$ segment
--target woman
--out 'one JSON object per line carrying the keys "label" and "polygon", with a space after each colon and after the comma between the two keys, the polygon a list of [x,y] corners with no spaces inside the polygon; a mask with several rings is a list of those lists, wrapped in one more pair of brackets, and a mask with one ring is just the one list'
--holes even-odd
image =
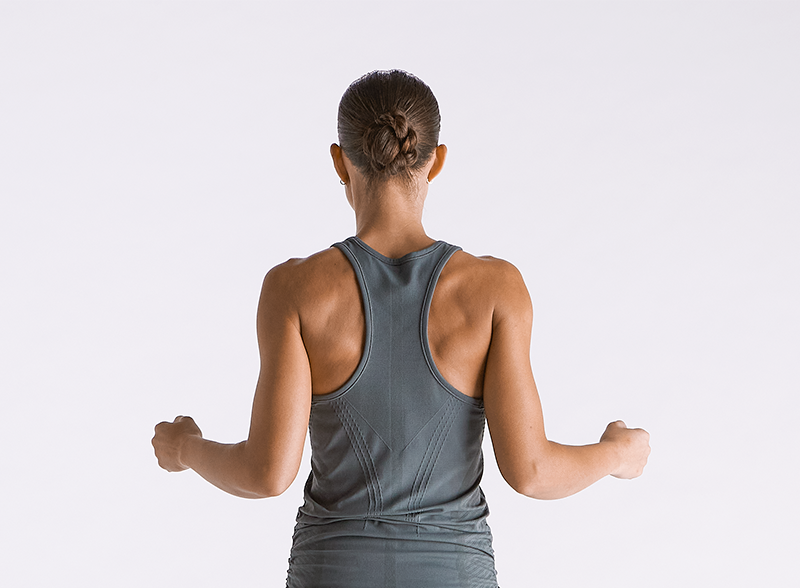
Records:
{"label": "woman", "polygon": [[172,472],[192,468],[211,483],[237,496],[257,498],[279,495],[289,487],[298,472],[307,427],[311,434],[312,468],[297,519],[287,583],[289,587],[497,587],[485,498],[479,486],[482,470],[481,442],[486,419],[501,474],[516,491],[534,498],[551,499],[571,495],[607,475],[630,479],[641,474],[649,453],[648,434],[618,421],[608,426],[597,444],[577,447],[559,445],[545,438],[541,408],[529,361],[532,306],[520,273],[508,262],[489,257],[478,258],[426,235],[420,220],[429,185],[443,168],[447,151],[438,141],[440,117],[436,100],[423,81],[402,71],[371,72],[351,85],[341,100],[338,118],[339,144],[330,146],[334,166],[356,216],[357,236],[302,260],[293,259],[269,271],[264,281],[256,320],[262,366],[256,390],[248,439],[233,446],[205,440],[191,417],[157,425],[153,443],[160,466]]}

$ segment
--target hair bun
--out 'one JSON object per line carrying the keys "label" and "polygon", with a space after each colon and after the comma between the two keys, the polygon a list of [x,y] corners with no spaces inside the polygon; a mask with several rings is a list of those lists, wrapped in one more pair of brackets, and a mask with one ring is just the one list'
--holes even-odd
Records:
{"label": "hair bun", "polygon": [[339,142],[345,155],[367,178],[370,183],[398,179],[405,182],[409,188],[419,179],[414,176],[430,159],[438,143],[440,120],[438,105],[429,87],[413,75],[400,70],[371,72],[351,84],[340,100],[337,124]]}
{"label": "hair bun", "polygon": [[407,170],[414,166],[418,158],[417,147],[417,133],[409,126],[407,118],[403,112],[397,110],[379,115],[368,128],[363,137],[362,147],[373,171],[393,175]]}

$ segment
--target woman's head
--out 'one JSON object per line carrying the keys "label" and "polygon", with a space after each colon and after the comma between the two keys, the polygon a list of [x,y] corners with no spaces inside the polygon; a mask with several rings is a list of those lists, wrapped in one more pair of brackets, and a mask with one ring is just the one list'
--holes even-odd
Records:
{"label": "woman's head", "polygon": [[340,101],[338,115],[338,132],[340,146],[347,157],[370,182],[381,183],[394,177],[408,182],[417,170],[421,169],[430,159],[438,144],[440,125],[440,116],[437,101],[429,87],[415,76],[400,70],[376,71],[366,75],[352,83]]}

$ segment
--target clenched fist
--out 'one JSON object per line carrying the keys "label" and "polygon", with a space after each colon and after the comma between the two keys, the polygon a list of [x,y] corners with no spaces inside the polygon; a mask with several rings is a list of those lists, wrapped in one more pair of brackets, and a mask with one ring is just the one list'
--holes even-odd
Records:
{"label": "clenched fist", "polygon": [[650,433],[642,429],[628,429],[623,421],[616,421],[609,424],[601,437],[600,442],[609,442],[617,445],[620,459],[620,464],[618,468],[611,472],[612,476],[623,479],[631,479],[641,476],[651,450],[649,444]]}
{"label": "clenched fist", "polygon": [[177,416],[172,423],[168,422],[162,422],[156,425],[155,432],[152,442],[159,466],[170,472],[182,471],[189,468],[181,462],[181,451],[187,438],[192,435],[202,437],[201,431],[192,418],[187,416]]}

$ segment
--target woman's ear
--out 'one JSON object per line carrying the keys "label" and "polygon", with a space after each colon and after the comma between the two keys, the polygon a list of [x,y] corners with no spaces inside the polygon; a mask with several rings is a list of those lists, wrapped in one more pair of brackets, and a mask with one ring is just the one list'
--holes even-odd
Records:
{"label": "woman's ear", "polygon": [[444,165],[447,153],[447,147],[443,144],[439,144],[434,151],[434,161],[428,173],[427,178],[428,182],[432,181],[441,171]]}
{"label": "woman's ear", "polygon": [[339,177],[341,182],[345,184],[349,183],[349,176],[344,162],[342,149],[338,144],[334,143],[330,147],[330,152],[336,172]]}

